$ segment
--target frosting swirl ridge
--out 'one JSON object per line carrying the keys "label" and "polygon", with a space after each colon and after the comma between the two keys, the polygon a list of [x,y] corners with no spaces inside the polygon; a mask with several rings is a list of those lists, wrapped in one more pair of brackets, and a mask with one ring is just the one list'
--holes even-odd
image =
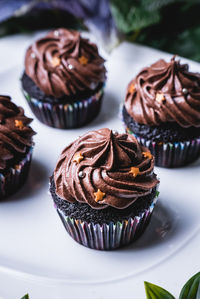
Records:
{"label": "frosting swirl ridge", "polygon": [[171,122],[175,122],[184,127],[200,127],[200,74],[189,72],[187,64],[182,64],[176,60],[174,56],[169,63],[162,59],[153,64],[149,67],[144,68],[129,84],[125,101],[125,107],[128,112],[135,121],[141,124],[153,125],[157,126],[162,123]]}
{"label": "frosting swirl ridge", "polygon": [[87,90],[95,90],[99,84],[104,82],[106,78],[106,70],[104,66],[104,59],[100,56],[96,45],[85,38],[82,38],[79,32],[62,28],[61,28],[47,34],[45,37],[40,39],[27,49],[25,60],[25,72],[46,95],[50,95],[59,98],[63,96],[73,96],[82,91]]}
{"label": "frosting swirl ridge", "polygon": [[59,197],[72,203],[76,201],[89,204],[93,209],[102,209],[111,206],[120,209],[126,208],[139,198],[148,194],[155,188],[158,183],[156,176],[153,172],[154,164],[154,159],[146,148],[140,146],[135,138],[131,135],[114,133],[108,129],[103,129],[96,131],[91,131],[80,137],[67,147],[63,151],[54,171],[54,180],[56,189],[56,193]]}
{"label": "frosting swirl ridge", "polygon": [[6,96],[0,96],[0,171],[2,171],[8,167],[13,159],[17,156],[26,152],[27,148],[33,144],[32,137],[35,133],[29,125],[32,121],[32,119],[28,118],[24,115],[24,111],[23,108],[17,106],[12,102],[10,97]]}

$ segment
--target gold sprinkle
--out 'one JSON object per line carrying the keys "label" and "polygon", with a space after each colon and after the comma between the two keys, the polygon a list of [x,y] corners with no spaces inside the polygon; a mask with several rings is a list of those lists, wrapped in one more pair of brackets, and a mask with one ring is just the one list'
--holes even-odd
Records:
{"label": "gold sprinkle", "polygon": [[79,152],[75,154],[74,157],[73,162],[76,162],[76,164],[79,164],[84,158],[82,154],[80,153],[82,152]]}
{"label": "gold sprinkle", "polygon": [[87,59],[86,57],[82,55],[83,56],[79,57],[79,60],[80,64],[85,65],[87,65],[88,61],[88,57]]}
{"label": "gold sprinkle", "polygon": [[125,226],[129,225],[128,224],[128,220],[124,220]]}
{"label": "gold sprinkle", "polygon": [[147,151],[148,152],[142,152],[143,157],[145,158],[152,159],[152,154],[151,153]]}
{"label": "gold sprinkle", "polygon": [[165,102],[166,100],[166,99],[163,93],[161,92],[157,92],[156,97],[156,101],[160,104]]}
{"label": "gold sprinkle", "polygon": [[21,166],[19,165],[15,165],[15,169],[18,170],[22,169],[21,168]]}
{"label": "gold sprinkle", "polygon": [[97,192],[94,193],[96,203],[97,202],[103,200],[104,196],[105,198],[105,193],[104,193],[99,189],[98,188]]}
{"label": "gold sprinkle", "polygon": [[51,63],[53,67],[55,67],[59,66],[61,61],[60,58],[55,56],[54,58],[53,56]]}
{"label": "gold sprinkle", "polygon": [[131,95],[132,94],[135,92],[136,88],[134,84],[135,83],[131,83],[128,89],[128,91]]}
{"label": "gold sprinkle", "polygon": [[130,171],[128,172],[132,174],[134,178],[140,173],[139,168],[135,167],[131,167]]}
{"label": "gold sprinkle", "polygon": [[77,226],[79,225],[79,221],[75,219],[75,222]]}
{"label": "gold sprinkle", "polygon": [[25,127],[24,126],[23,122],[19,120],[15,120],[15,126],[21,130]]}

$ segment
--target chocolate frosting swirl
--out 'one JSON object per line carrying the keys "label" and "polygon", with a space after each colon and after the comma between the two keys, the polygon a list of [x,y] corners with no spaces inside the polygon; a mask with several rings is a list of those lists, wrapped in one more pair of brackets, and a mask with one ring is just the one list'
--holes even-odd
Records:
{"label": "chocolate frosting swirl", "polygon": [[29,125],[33,119],[28,118],[24,115],[24,111],[22,107],[17,107],[12,101],[11,103],[11,98],[7,96],[0,96],[0,171],[4,170],[10,166],[10,162],[14,159],[21,154],[25,153],[28,147],[29,147],[33,144],[32,137],[35,133]]}
{"label": "chocolate frosting swirl", "polygon": [[[175,122],[184,127],[200,127],[200,74],[189,72],[187,64],[182,64],[173,57],[169,63],[161,59],[149,67],[144,68],[129,84],[126,96],[125,103],[126,110],[135,121],[141,124],[145,124],[158,126],[162,123],[171,122]],[[156,100],[157,93],[164,97],[164,100],[160,102]]]}
{"label": "chocolate frosting swirl", "polygon": [[[154,164],[154,158],[144,157],[142,153],[147,151],[147,149],[139,145],[135,137],[127,134],[114,134],[110,129],[100,129],[102,130],[88,132],[64,149],[58,162],[54,172],[54,180],[56,188],[56,193],[59,197],[72,203],[76,201],[89,204],[93,209],[102,209],[111,206],[120,209],[126,208],[139,198],[149,194],[158,183],[156,176],[153,172]],[[98,203],[95,199],[95,194],[99,188],[106,195]],[[139,168],[139,174],[135,177],[130,173],[131,167],[135,167]],[[74,158],[77,153],[81,153],[83,159],[78,163],[74,162]]]}
{"label": "chocolate frosting swirl", "polygon": [[99,55],[97,47],[94,43],[92,43],[87,39],[81,37],[79,32],[60,28],[49,33],[44,37],[40,39],[28,48],[25,59],[25,72],[46,95],[50,95],[59,98],[63,96],[73,96],[85,90],[95,90],[99,84],[104,82],[106,78],[106,70],[104,66],[104,59]]}

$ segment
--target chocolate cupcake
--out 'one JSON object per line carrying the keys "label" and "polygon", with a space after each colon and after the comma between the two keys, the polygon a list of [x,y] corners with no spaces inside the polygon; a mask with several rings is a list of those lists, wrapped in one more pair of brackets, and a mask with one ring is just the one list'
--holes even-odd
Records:
{"label": "chocolate cupcake", "polygon": [[103,93],[106,77],[106,70],[104,64],[104,59],[100,56],[96,45],[85,38],[82,38],[79,32],[60,28],[49,33],[43,38],[40,39],[27,49],[25,60],[25,70],[22,79],[22,84],[23,92],[33,112],[39,120],[45,124],[53,127],[65,129],[70,128],[80,127],[93,120],[98,114],[100,110]]}
{"label": "chocolate cupcake", "polygon": [[0,200],[15,192],[25,181],[27,177],[32,155],[33,143],[32,137],[35,133],[29,125],[31,123],[32,119],[26,117],[22,108],[15,105],[8,96],[0,96]]}
{"label": "chocolate cupcake", "polygon": [[80,137],[67,147],[63,151],[50,181],[50,191],[52,196],[58,213],[67,231],[73,239],[83,245],[94,249],[105,250],[109,250],[117,248],[127,244],[138,238],[146,228],[152,214],[157,198],[158,193],[157,188],[159,182],[153,171],[154,165],[154,158],[147,149],[139,145],[134,136],[126,134],[119,134],[108,129],[101,129],[101,130],[89,132]]}
{"label": "chocolate cupcake", "polygon": [[169,63],[163,60],[160,60],[150,66],[143,69],[129,84],[123,109],[123,119],[128,133],[134,134],[140,143],[148,148],[155,157],[155,165],[165,167],[178,167],[189,163],[197,159],[200,155],[200,74],[189,72],[187,64],[182,64],[173,57]]}

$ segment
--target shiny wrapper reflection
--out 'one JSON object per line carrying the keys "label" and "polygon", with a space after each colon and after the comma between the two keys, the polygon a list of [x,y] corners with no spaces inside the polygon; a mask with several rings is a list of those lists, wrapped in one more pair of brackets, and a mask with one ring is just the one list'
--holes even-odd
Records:
{"label": "shiny wrapper reflection", "polygon": [[200,157],[200,137],[187,141],[178,142],[170,143],[157,142],[149,140],[147,140],[136,135],[128,128],[126,128],[127,133],[132,134],[135,136],[140,144],[148,148],[154,156],[155,158],[155,164],[156,166],[169,168],[180,167],[184,165],[188,164],[194,161]]}
{"label": "shiny wrapper reflection", "polygon": [[153,201],[149,208],[145,210],[140,214],[132,218],[132,217],[126,220],[115,222],[111,222],[108,224],[89,223],[84,221],[74,219],[70,217],[65,215],[62,210],[56,208],[59,215],[63,223],[66,230],[73,239],[82,245],[93,249],[102,250],[112,250],[127,245],[132,242],[138,239],[142,234],[146,228],[149,222],[158,198],[156,196]]}
{"label": "shiny wrapper reflection", "polygon": [[43,123],[49,126],[62,129],[66,129],[80,127],[90,122],[99,114],[104,90],[104,85],[100,90],[93,95],[86,99],[73,102],[69,104],[64,104],[44,102],[38,100],[33,98],[23,89],[23,93],[32,111],[38,119]]}
{"label": "shiny wrapper reflection", "polygon": [[31,147],[24,158],[20,161],[15,166],[8,169],[4,174],[0,172],[0,200],[12,194],[16,191],[23,185],[26,180],[27,179],[31,161],[33,148]]}

